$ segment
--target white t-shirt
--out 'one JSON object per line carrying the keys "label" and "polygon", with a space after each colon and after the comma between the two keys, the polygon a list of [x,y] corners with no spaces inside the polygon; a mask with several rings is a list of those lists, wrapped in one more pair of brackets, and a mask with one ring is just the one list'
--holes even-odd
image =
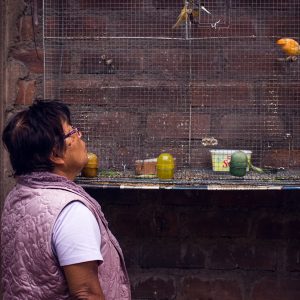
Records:
{"label": "white t-shirt", "polygon": [[62,266],[84,262],[97,260],[98,261],[104,261],[100,250],[101,238],[101,234],[99,226],[95,217],[91,211],[82,203],[79,201],[74,201],[67,205],[62,211],[58,217],[54,225],[52,235],[52,248],[58,259],[60,266]]}

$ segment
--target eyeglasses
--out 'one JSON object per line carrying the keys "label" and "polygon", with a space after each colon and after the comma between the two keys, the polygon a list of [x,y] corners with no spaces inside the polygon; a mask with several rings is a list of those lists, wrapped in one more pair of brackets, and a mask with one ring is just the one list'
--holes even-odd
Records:
{"label": "eyeglasses", "polygon": [[71,130],[66,134],[64,135],[64,139],[65,139],[76,133],[77,133],[79,138],[83,137],[82,136],[82,132],[77,128],[72,126],[72,130]]}

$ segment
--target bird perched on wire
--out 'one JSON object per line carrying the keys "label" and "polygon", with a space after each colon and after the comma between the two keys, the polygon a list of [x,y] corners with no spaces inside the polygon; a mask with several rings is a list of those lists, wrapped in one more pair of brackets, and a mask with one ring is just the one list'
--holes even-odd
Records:
{"label": "bird perched on wire", "polygon": [[184,5],[177,19],[177,22],[173,25],[172,29],[174,29],[181,25],[183,22],[187,22],[188,20],[192,23],[196,23],[194,21],[194,18],[199,16],[200,9],[204,11],[208,14],[212,14],[200,3],[198,3],[198,5],[195,4],[193,0],[188,1],[184,0]]}
{"label": "bird perched on wire", "polygon": [[299,44],[296,40],[289,38],[282,38],[276,41],[277,45],[281,46],[282,49],[285,54],[289,56],[284,60],[289,61],[296,61],[298,56],[300,55],[300,48]]}

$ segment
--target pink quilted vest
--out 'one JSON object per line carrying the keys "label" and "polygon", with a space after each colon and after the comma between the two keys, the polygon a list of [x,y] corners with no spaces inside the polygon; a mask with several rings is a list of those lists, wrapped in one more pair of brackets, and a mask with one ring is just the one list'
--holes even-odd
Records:
{"label": "pink quilted vest", "polygon": [[71,299],[64,276],[52,251],[51,242],[52,229],[58,215],[67,204],[75,200],[83,202],[94,214],[97,219],[102,235],[101,250],[103,257],[103,263],[99,265],[99,278],[106,300],[131,300],[129,281],[121,248],[113,235],[110,231],[106,220],[101,210],[100,205],[79,186],[64,177],[45,172],[37,172],[30,175],[18,177],[16,185],[6,198],[2,216],[1,244],[2,254],[2,271],[3,299],[16,300],[24,299],[29,300],[50,300]]}

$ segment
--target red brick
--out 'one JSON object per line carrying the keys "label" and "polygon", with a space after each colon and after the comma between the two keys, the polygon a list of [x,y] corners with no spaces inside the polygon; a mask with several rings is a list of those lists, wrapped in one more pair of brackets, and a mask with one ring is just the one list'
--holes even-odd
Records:
{"label": "red brick", "polygon": [[254,102],[250,100],[252,100],[252,88],[249,83],[243,82],[221,82],[221,81],[198,85],[194,84],[191,88],[191,100],[192,106],[197,107],[205,108],[226,109],[245,109],[249,108],[254,107]]}
{"label": "red brick", "polygon": [[152,4],[155,9],[167,10],[168,12],[171,8],[172,9],[178,10],[179,7],[177,2],[176,1],[162,0],[151,0]]}
{"label": "red brick", "polygon": [[268,299],[277,300],[293,300],[300,299],[300,279],[286,279],[277,277],[275,278],[266,278],[256,283],[253,290],[251,300],[270,300]]}
{"label": "red brick", "polygon": [[[80,105],[92,105],[96,108],[98,106],[112,105],[113,99],[115,98],[113,94],[114,89],[104,89],[100,87],[98,88],[91,88],[85,87],[86,81],[80,81],[78,84],[78,88],[67,87],[67,82],[64,82],[64,87],[61,91],[61,96],[64,100],[64,101],[70,105],[75,105],[73,104]],[[46,85],[50,87],[49,83]]]}
{"label": "red brick", "polygon": [[195,244],[196,243],[183,245],[177,240],[161,239],[157,241],[153,241],[153,240],[142,245],[141,252],[141,259],[140,264],[142,268],[186,268],[191,269],[204,267],[204,254],[200,246]]}
{"label": "red brick", "polygon": [[[166,190],[162,192],[165,205],[169,205],[177,207],[192,210],[197,209],[205,211],[211,210],[214,206],[214,202],[212,201],[210,196],[214,191],[207,192],[206,190]],[[179,221],[182,222],[182,219]]]}
{"label": "red brick", "polygon": [[[224,67],[225,76],[228,78],[246,78],[259,78],[259,79],[263,76],[270,78],[272,76],[279,76],[279,71],[276,72],[277,56],[270,51],[271,45],[268,44],[264,45],[262,41],[255,40],[245,43],[236,43],[229,45],[225,51],[225,56],[226,64]],[[259,44],[259,48],[256,46]]]}
{"label": "red brick", "polygon": [[209,260],[207,264],[207,268],[210,269],[226,270],[231,269],[236,269],[238,266],[233,255],[233,247],[232,243],[228,244],[229,243],[223,243],[220,241],[218,241],[216,246],[211,250],[211,254],[209,256]]}
{"label": "red brick", "polygon": [[7,63],[7,75],[9,79],[10,84],[8,85],[7,86],[8,90],[7,91],[7,104],[12,105],[14,105],[17,95],[17,91],[16,87],[19,80],[19,78],[27,78],[28,76],[28,70],[24,64],[15,60],[9,60]]}
{"label": "red brick", "polygon": [[166,107],[172,108],[177,107],[186,107],[186,91],[183,91],[181,87],[175,85],[171,86],[164,86],[154,82],[140,82],[140,86],[133,85],[129,84],[124,86],[112,86],[110,87],[100,86],[98,81],[94,88],[91,80],[88,81],[84,80],[78,82],[77,88],[73,84],[69,85],[67,82],[64,84],[65,88],[63,91],[64,98],[72,103],[80,103],[84,104],[87,100],[87,99],[95,105],[108,106],[108,107],[131,108],[135,107],[141,110],[157,108],[164,102]]}
{"label": "red brick", "polygon": [[190,70],[189,65],[189,50],[183,43],[182,47],[175,45],[170,44],[171,48],[166,49],[161,47],[151,48],[150,50],[144,58],[144,64],[146,72],[151,74],[158,75],[160,79],[166,78],[176,80],[174,79],[181,80],[188,79]]}
{"label": "red brick", "polygon": [[[221,14],[219,18],[215,16],[214,21],[212,20],[205,26],[192,26],[192,36],[195,38],[201,38],[220,37],[220,38],[224,37],[248,36],[247,37],[256,35],[255,23],[253,21],[253,16],[245,14],[245,11],[237,10],[230,10],[230,19],[229,21],[225,13]],[[218,19],[221,19],[221,22],[217,25],[217,29],[213,29],[209,24],[218,21]]]}
{"label": "red brick", "polygon": [[300,150],[278,149],[274,149],[272,150],[264,150],[263,152],[262,165],[267,166],[279,167],[290,168],[296,168],[300,167]]}
{"label": "red brick", "polygon": [[140,49],[137,49],[134,47],[127,48],[125,45],[123,48],[121,44],[118,46],[111,45],[117,49],[113,49],[108,52],[107,56],[111,56],[111,57],[115,62],[116,73],[119,74],[126,74],[127,79],[131,77],[131,75],[139,74],[144,71],[145,68],[144,63],[144,57],[145,55],[144,50],[142,45]]}
{"label": "red brick", "polygon": [[229,300],[243,300],[241,289],[239,282],[233,280],[215,279],[210,280],[194,277],[185,277],[182,283],[182,287],[180,295],[180,299],[184,300],[199,299],[216,299]]}
{"label": "red brick", "polygon": [[213,47],[212,41],[208,39],[206,40],[196,40],[192,42],[192,47],[193,51],[191,55],[191,63],[188,58],[186,62],[187,66],[191,65],[189,70],[192,83],[197,82],[204,80],[212,80],[219,77],[223,72],[222,68],[223,60],[223,55],[217,47]]}
{"label": "red brick", "polygon": [[180,244],[178,240],[174,241],[166,239],[159,239],[161,240],[151,241],[147,242],[141,245],[141,251],[140,266],[143,268],[179,268],[181,265],[181,253]]}
{"label": "red brick", "polygon": [[287,264],[287,271],[294,272],[299,272],[300,270],[300,243],[297,241],[293,241],[295,242],[290,242],[288,245],[286,254]]}
{"label": "red brick", "polygon": [[283,82],[278,82],[270,83],[266,83],[262,85],[262,102],[265,109],[280,111],[287,113],[292,114],[293,111],[297,111],[300,107],[300,87],[298,82],[290,81],[292,82]]}
{"label": "red brick", "polygon": [[[80,18],[79,21],[77,17],[76,24],[78,27],[83,29],[84,36],[86,36],[90,34],[93,36],[103,36],[107,34],[107,30],[109,26],[109,17],[97,16],[97,17],[89,15],[90,16]],[[73,37],[78,31],[79,30],[76,31],[75,29],[75,34],[73,31]]]}
{"label": "red brick", "polygon": [[89,16],[85,16],[73,18],[70,18],[67,22],[68,25],[66,29],[64,34],[67,36],[74,36],[78,37],[82,36],[87,37],[100,36],[104,36],[108,33],[107,32],[108,17],[99,16],[95,17],[90,15]]}
{"label": "red brick", "polygon": [[166,107],[172,108],[177,107],[186,107],[186,90],[179,86],[175,85],[166,86],[160,85],[153,85],[150,81],[147,85],[146,81],[147,86],[127,86],[116,89],[116,101],[120,107],[126,106],[129,107],[134,107],[135,105],[144,109],[151,109],[159,107],[163,102]]}
{"label": "red brick", "polygon": [[175,299],[176,290],[175,289],[175,284],[172,279],[166,278],[160,278],[157,273],[155,276],[141,276],[141,275],[137,278],[131,278],[133,288],[132,291],[132,295],[133,299]]}
{"label": "red brick", "polygon": [[[112,56],[108,56],[102,53],[97,52],[99,53],[82,53],[80,60],[81,60],[80,65],[80,73],[85,74],[113,74],[115,71],[115,62],[110,66],[107,65],[106,60],[111,59],[112,59]],[[106,56],[105,60],[100,57],[105,56]]]}
{"label": "red brick", "polygon": [[[98,145],[98,148],[101,142],[101,150],[100,155],[101,159],[100,163],[100,167],[103,171],[109,169],[123,171],[125,168],[125,171],[130,171],[128,170],[134,171],[134,162],[138,157],[138,140],[133,138],[131,140],[127,141],[127,145],[122,145],[126,143],[119,142],[120,138],[119,137],[117,142],[112,136],[100,136],[99,133],[97,136],[85,133],[84,136],[88,139],[89,143]],[[94,134],[97,134],[95,131]]]}
{"label": "red brick", "polygon": [[262,239],[282,239],[284,236],[284,224],[278,215],[272,215],[274,216],[269,216],[262,219],[258,221],[256,232],[256,237]]}
{"label": "red brick", "polygon": [[206,254],[203,248],[202,242],[197,242],[193,241],[189,243],[185,243],[181,244],[181,268],[194,269],[199,269],[199,268],[203,269],[205,266]]}
{"label": "red brick", "polygon": [[245,140],[253,139],[258,140],[261,136],[266,140],[282,139],[284,132],[284,125],[282,121],[279,116],[274,116],[270,115],[268,116],[258,115],[252,112],[247,115],[239,114],[225,115],[221,117],[220,124],[220,136],[225,139],[247,139]]}
{"label": "red brick", "polygon": [[[97,17],[92,15],[87,16],[73,17],[74,16],[65,17],[65,25],[63,35],[65,37],[86,37],[103,36],[107,35],[107,30],[109,19],[108,17],[102,15]],[[61,33],[60,18],[57,16],[47,16],[45,21],[46,23],[45,29],[46,27],[45,36],[48,37],[59,37],[63,34]]]}
{"label": "red brick", "polygon": [[[67,1],[62,2],[61,0],[51,0],[51,5],[46,6],[46,7],[58,10],[59,9],[70,9],[70,3]],[[38,8],[41,9],[43,5],[43,0],[37,0]]]}
{"label": "red brick", "polygon": [[91,132],[95,132],[98,136],[111,138],[112,137],[125,139],[127,138],[136,136],[139,128],[138,116],[136,114],[124,112],[112,112],[109,111],[105,112],[97,112],[88,114],[91,121]]}
{"label": "red brick", "polygon": [[[58,49],[60,48],[54,49],[48,48],[46,52],[45,61],[46,59],[46,72],[49,73],[55,73],[54,78],[57,79],[61,67],[61,72],[64,73],[70,73],[71,71],[72,66],[71,55],[71,51],[67,49]],[[61,65],[60,67],[60,63],[61,61]]]}
{"label": "red brick", "polygon": [[[259,39],[255,38],[251,39],[241,39],[237,40],[233,38],[231,39],[222,40],[222,44],[219,48],[210,40],[204,41],[195,41],[193,47],[196,52],[193,52],[192,58],[196,63],[199,62],[199,70],[203,61],[205,63],[210,62],[210,68],[215,64],[219,74],[222,74],[223,78],[236,78],[237,80],[241,80],[241,78],[259,78],[261,81],[261,76],[265,76],[269,78],[272,76],[278,76],[282,71],[276,67],[278,62],[277,60],[276,47],[277,46],[274,42],[267,39]],[[215,54],[211,59],[210,53]],[[207,45],[207,50],[203,47]],[[207,53],[209,56],[205,57]]]}
{"label": "red brick", "polygon": [[24,16],[20,18],[20,37],[21,41],[33,41],[34,39],[33,21],[32,16]]}
{"label": "red brick", "polygon": [[[264,15],[265,29],[265,34],[268,36],[279,36],[284,37],[295,36],[299,36],[300,34],[299,26],[294,26],[297,24],[299,25],[299,17],[296,13],[292,14],[287,14],[281,13],[275,12],[277,13],[268,13]],[[290,9],[292,11],[294,6],[294,8],[295,12],[299,8],[297,3],[295,2],[288,4],[288,1],[283,4]]]}
{"label": "red brick", "polygon": [[277,190],[273,191],[269,190],[265,191],[252,191],[233,191],[224,193],[220,191],[220,192],[216,191],[215,193],[212,193],[212,197],[217,207],[224,209],[230,209],[230,207],[234,207],[240,211],[245,211],[249,212],[252,211],[256,211],[261,208],[266,209],[264,208],[271,209],[280,209],[284,200],[284,203],[287,199],[284,198],[284,194]]}
{"label": "red brick", "polygon": [[[291,143],[295,148],[299,148],[300,144],[300,122],[299,117],[295,114],[291,114],[291,116],[287,117],[291,123],[290,126],[291,132],[290,136],[288,131],[287,129],[287,134],[285,135],[286,141],[287,144],[288,142],[290,147]],[[292,150],[291,154],[292,153],[296,154],[296,157],[295,155],[294,159],[297,159],[297,155],[298,157],[300,156],[298,155]]]}
{"label": "red brick", "polygon": [[139,212],[136,215],[137,226],[135,230],[140,238],[145,236],[152,237],[158,236],[163,237],[177,237],[179,232],[180,226],[178,222],[178,217],[175,211],[169,212],[165,211],[161,212],[154,209],[152,205],[142,207],[144,208]]}
{"label": "red brick", "polygon": [[30,72],[37,73],[43,73],[43,51],[40,49],[21,48],[17,48],[17,49],[12,50],[11,55],[14,58],[22,62],[26,65]]}
{"label": "red brick", "polygon": [[[262,3],[263,2],[253,2],[246,0],[242,0],[238,2],[233,2],[231,6],[232,9],[244,8],[245,9],[253,8],[258,9],[262,9],[263,15],[270,15],[274,12],[281,12],[281,9],[285,7],[289,7],[289,9],[293,10],[293,6],[297,4],[292,0],[287,0],[283,3],[278,0],[266,0]],[[273,4],[276,3],[276,5]]]}
{"label": "red brick", "polygon": [[183,35],[181,30],[173,30],[172,27],[176,21],[179,13],[178,10],[168,11],[159,10],[159,14],[157,11],[153,10],[152,11],[148,10],[149,11],[141,11],[134,14],[129,14],[125,11],[116,18],[111,19],[109,30],[109,36],[118,36],[141,37],[153,37],[157,38],[162,37],[177,37],[182,38]]}
{"label": "red brick", "polygon": [[286,208],[287,208],[289,212],[293,212],[300,211],[300,203],[297,199],[298,191],[297,189],[293,190],[292,192],[292,189],[289,193],[285,193],[283,190],[282,196],[284,197],[280,197],[281,201],[283,201],[284,204],[285,202]]}
{"label": "red brick", "polygon": [[17,86],[18,84],[18,92],[16,100],[16,104],[24,105],[28,105],[32,104],[35,97],[36,91],[36,81],[34,80],[19,80]]}
{"label": "red brick", "polygon": [[[189,130],[190,118],[188,114],[180,113],[170,112],[168,113],[153,113],[148,115],[147,122],[147,133],[149,138],[156,138],[160,139],[167,138],[189,138]],[[201,114],[192,114],[191,136],[194,138],[201,138],[209,132],[210,127],[210,119],[209,115]]]}
{"label": "red brick", "polygon": [[291,240],[293,239],[298,240],[300,239],[300,218],[295,218],[297,219],[292,219],[287,221],[285,225],[285,237]]}
{"label": "red brick", "polygon": [[[62,95],[66,101],[70,104],[76,104],[89,105],[93,104],[94,106],[107,104],[111,98],[115,98],[114,93],[115,89],[113,88],[115,84],[111,79],[111,77],[107,78],[107,80],[91,79],[65,79],[64,82],[63,87],[61,91]],[[45,85],[46,90],[53,91],[57,85],[57,81],[54,77],[53,80],[46,80]],[[110,81],[111,88],[108,87]]]}
{"label": "red brick", "polygon": [[[104,207],[104,212],[107,217],[107,219],[111,219],[119,210],[120,206],[124,206],[127,207],[132,206],[134,211],[136,205],[141,202],[141,197],[143,194],[139,190],[109,189],[96,189],[88,189],[89,194],[96,199],[105,199],[105,201],[100,201],[102,209]],[[157,192],[156,190],[151,190],[153,191],[148,191],[151,198],[155,196]],[[154,196],[150,193],[153,192]]]}
{"label": "red brick", "polygon": [[[156,232],[156,236],[160,236],[165,237],[163,236],[172,237],[178,237],[178,234],[180,229],[180,225],[178,221],[178,217],[176,212],[177,211],[174,210],[170,211],[157,211],[154,217],[155,217],[154,222],[155,222]],[[142,214],[139,215],[142,216]]]}
{"label": "red brick", "polygon": [[105,55],[107,59],[112,59],[114,68],[116,68],[112,71],[118,74],[123,74],[123,72],[126,72],[126,76],[131,76],[131,74],[135,74],[144,71],[144,58],[145,54],[143,49],[136,49],[133,45],[132,49],[130,46],[123,45],[122,42],[118,43],[117,45],[113,42],[108,42],[104,49],[101,45],[102,50],[96,53],[92,51],[79,52],[81,61],[80,62],[80,73],[103,74],[104,72],[100,70],[105,66],[101,61],[101,56]]}
{"label": "red brick", "polygon": [[285,130],[284,123],[281,117],[274,115],[276,116],[271,115],[267,115],[260,118],[260,123],[261,127],[256,127],[259,128],[263,128],[262,133],[262,135],[265,140],[269,139],[274,140],[278,139],[281,140],[285,133]]}
{"label": "red brick", "polygon": [[44,19],[45,25],[45,37],[56,37],[60,36],[60,25],[59,27],[60,21],[58,20],[60,20],[59,16],[45,16],[45,21]]}
{"label": "red brick", "polygon": [[100,1],[95,3],[95,1],[93,0],[80,0],[79,3],[81,9],[89,9],[94,12],[98,10],[98,9],[103,10],[107,9],[108,10],[128,10],[131,12],[137,10],[138,10],[142,7],[143,3],[142,2],[137,0],[127,1],[114,0],[106,1]]}
{"label": "red brick", "polygon": [[147,118],[147,134],[149,138],[157,139],[172,138],[188,138],[189,132],[189,115],[187,114],[171,112],[161,113],[150,113]]}
{"label": "red brick", "polygon": [[137,219],[138,211],[138,207],[126,206],[124,207],[118,207],[118,210],[115,210],[112,216],[110,216],[110,229],[114,232],[115,232],[124,239],[124,237],[129,237],[132,239],[136,238],[138,221]]}
{"label": "red brick", "polygon": [[233,255],[236,266],[241,269],[252,270],[262,270],[275,271],[277,268],[277,255],[278,255],[276,247],[272,244],[262,244],[257,243],[253,244],[245,244],[235,245],[233,252]]}
{"label": "red brick", "polygon": [[194,139],[201,139],[209,134],[210,130],[210,115],[206,114],[194,113],[192,113],[191,118],[191,138]]}
{"label": "red brick", "polygon": [[[178,4],[171,2],[157,1],[153,3],[153,7],[149,7],[142,5],[140,1],[124,2],[115,1],[107,3],[102,2],[96,4],[89,1],[82,1],[79,6],[83,9],[90,9],[94,12],[99,10],[103,13],[109,11],[110,15],[110,25],[109,27],[110,35],[115,36],[117,35],[122,36],[156,36],[181,37],[185,36],[185,27],[183,26],[173,30],[172,27],[176,21],[181,9],[181,8]],[[246,36],[255,35],[254,28],[250,18],[245,17],[243,13],[241,18],[241,13],[237,11],[238,20],[231,23],[231,27],[225,28],[228,30],[222,32],[223,35],[244,35]],[[209,21],[205,30],[205,37],[214,34],[219,33],[220,29],[217,31],[212,29]],[[192,36],[195,37],[202,37],[203,28],[198,28],[194,26]],[[118,14],[113,13],[118,9]],[[233,27],[236,30],[229,30]],[[223,20],[225,16],[222,15]]]}
{"label": "red brick", "polygon": [[193,210],[188,213],[181,216],[180,221],[183,225],[186,234],[188,233],[189,236],[198,237],[243,237],[247,236],[248,232],[248,221],[246,217],[242,214],[238,214],[238,215],[233,212],[228,212],[222,211],[222,213],[214,212],[207,213],[197,210]]}
{"label": "red brick", "polygon": [[[114,234],[116,237],[119,242],[122,249],[126,264],[127,271],[130,273],[130,277],[132,275],[131,271],[131,267],[134,268],[138,265],[139,249],[139,240],[130,239],[127,239],[118,234],[116,236],[115,234],[116,232],[114,230]],[[133,283],[132,279],[131,281],[131,285]]]}
{"label": "red brick", "polygon": [[182,37],[182,30],[173,30],[172,27],[176,21],[181,8],[179,8],[177,4],[177,9],[153,9],[148,7],[142,6],[140,0],[138,5],[133,8],[134,2],[124,1],[126,2],[118,2],[119,5],[114,10],[112,3],[98,3],[101,5],[94,5],[93,12],[98,11],[100,17],[110,15],[106,22],[109,26],[107,24],[107,31],[104,33],[109,36],[147,37]]}
{"label": "red brick", "polygon": [[192,142],[191,144],[190,159],[190,164],[192,167],[193,168],[211,168],[212,164],[211,163],[211,155],[209,151],[209,149],[205,149],[201,144],[197,144]]}
{"label": "red brick", "polygon": [[[64,87],[62,90],[62,95],[67,102],[71,104],[91,104],[95,106],[101,106],[125,108],[129,108],[143,112],[157,108],[164,102],[166,107],[172,108],[184,109],[186,105],[186,94],[188,93],[179,86],[175,84],[171,85],[163,85],[162,83],[154,81],[145,81],[125,83],[120,83],[114,75],[107,75],[107,77],[99,79],[69,80],[64,80]],[[55,82],[47,81],[46,85],[49,90],[55,87]]]}

